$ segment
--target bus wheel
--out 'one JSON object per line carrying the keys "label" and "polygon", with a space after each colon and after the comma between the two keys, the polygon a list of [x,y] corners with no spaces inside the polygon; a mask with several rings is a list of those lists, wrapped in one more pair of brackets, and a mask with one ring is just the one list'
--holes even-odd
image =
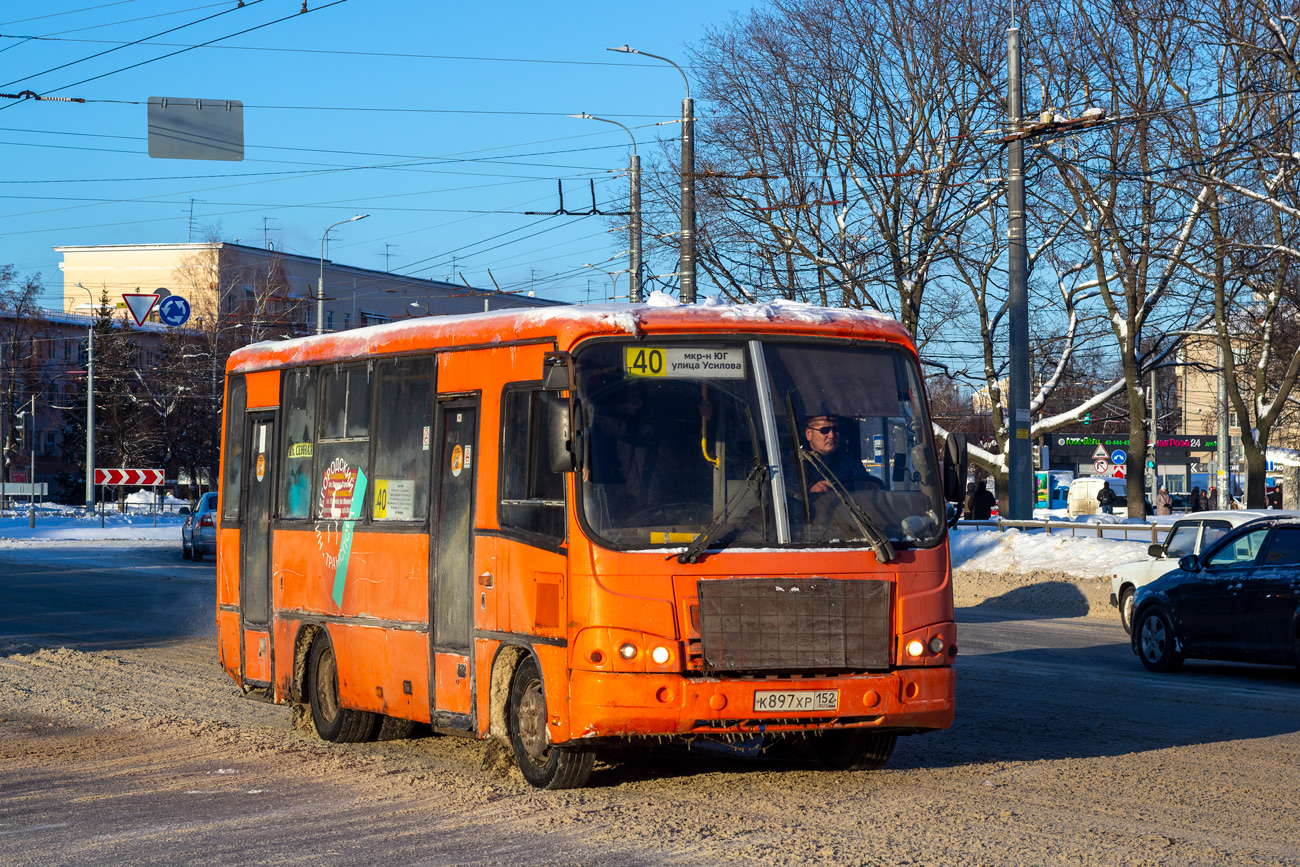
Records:
{"label": "bus wheel", "polygon": [[890,759],[894,750],[897,738],[895,733],[849,729],[823,732],[814,741],[816,753],[823,765],[834,770],[874,770],[882,768]]}
{"label": "bus wheel", "polygon": [[588,749],[573,749],[550,746],[547,724],[547,711],[540,671],[534,658],[528,656],[515,672],[511,685],[509,715],[510,741],[519,767],[526,780],[535,787],[545,789],[580,788],[586,784],[594,765],[594,753]]}
{"label": "bus wheel", "polygon": [[374,735],[378,722],[378,714],[342,708],[339,698],[336,660],[329,637],[322,634],[312,642],[308,666],[308,690],[313,722],[318,735],[324,740],[340,743],[352,743],[370,740]]}

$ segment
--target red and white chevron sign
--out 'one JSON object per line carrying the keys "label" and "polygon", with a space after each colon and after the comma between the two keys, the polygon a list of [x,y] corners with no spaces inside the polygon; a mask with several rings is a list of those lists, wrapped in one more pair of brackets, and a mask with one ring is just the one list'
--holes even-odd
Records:
{"label": "red and white chevron sign", "polygon": [[99,485],[122,485],[159,486],[164,484],[165,472],[161,469],[96,469],[94,473],[94,484]]}

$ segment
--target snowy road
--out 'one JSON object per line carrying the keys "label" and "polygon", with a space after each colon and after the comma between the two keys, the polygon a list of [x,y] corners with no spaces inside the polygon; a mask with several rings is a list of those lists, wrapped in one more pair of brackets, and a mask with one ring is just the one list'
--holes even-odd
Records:
{"label": "snowy road", "polygon": [[0,548],[0,860],[7,864],[281,863],[590,864],[1170,864],[1300,864],[1300,676],[1290,669],[1190,662],[1179,675],[1158,677],[1141,670],[1116,622],[1101,618],[1051,618],[975,607],[960,611],[958,721],[950,732],[903,739],[889,768],[877,773],[826,773],[798,755],[782,759],[670,747],[605,756],[586,791],[537,793],[499,764],[485,769],[482,745],[445,737],[338,747],[292,726],[289,710],[243,699],[216,665],[211,636],[212,565],[183,563],[175,543],[134,541]]}

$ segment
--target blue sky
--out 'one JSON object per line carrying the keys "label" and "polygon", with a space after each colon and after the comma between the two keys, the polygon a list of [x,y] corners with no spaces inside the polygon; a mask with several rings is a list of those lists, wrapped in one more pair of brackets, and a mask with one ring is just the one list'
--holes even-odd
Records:
{"label": "blue sky", "polygon": [[[565,117],[583,111],[620,121],[634,130],[644,159],[656,150],[655,137],[676,138],[679,112],[684,89],[680,75],[667,63],[603,50],[624,43],[686,64],[686,46],[750,7],[750,3],[668,0],[655,4],[497,2],[492,4],[310,0],[301,15],[302,0],[224,0],[54,0],[0,7],[0,92],[82,98],[85,104],[0,98],[0,263],[11,263],[24,275],[40,272],[47,286],[46,306],[57,306],[61,282],[55,245],[183,242],[215,230],[223,239],[317,257],[325,226],[361,212],[371,216],[331,232],[328,257],[344,264],[446,279],[454,268],[475,286],[490,286],[489,267],[501,287],[577,303],[610,295],[611,277],[583,265],[626,269],[624,222],[592,217],[536,217],[516,212],[556,210],[556,179],[563,178],[568,209],[590,207],[589,179],[595,179],[597,205],[607,210],[627,186],[628,135],[615,126]],[[245,104],[245,159],[241,162],[150,159],[147,153],[147,101],[150,96],[240,100]],[[168,57],[163,55],[249,29],[253,31]],[[618,276],[618,292],[626,293],[627,275]]]}

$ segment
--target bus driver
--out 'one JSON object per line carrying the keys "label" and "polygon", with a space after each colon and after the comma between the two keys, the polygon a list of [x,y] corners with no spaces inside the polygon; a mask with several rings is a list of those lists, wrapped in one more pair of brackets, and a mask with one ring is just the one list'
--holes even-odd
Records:
{"label": "bus driver", "polygon": [[[811,450],[819,457],[821,462],[847,490],[852,491],[867,488],[883,488],[881,482],[867,471],[863,465],[844,444],[844,424],[839,416],[823,414],[810,417],[805,424],[804,435]],[[822,493],[831,491],[832,487],[816,462],[809,462],[806,470],[810,493]]]}

